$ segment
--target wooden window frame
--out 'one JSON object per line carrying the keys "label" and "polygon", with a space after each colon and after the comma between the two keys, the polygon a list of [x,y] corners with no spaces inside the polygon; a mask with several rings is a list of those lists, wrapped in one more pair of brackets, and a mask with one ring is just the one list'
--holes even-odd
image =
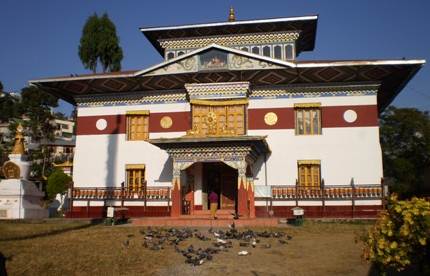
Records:
{"label": "wooden window frame", "polygon": [[[322,118],[321,103],[304,103],[302,104],[294,104],[295,135],[322,135]],[[315,134],[314,125],[314,121],[312,120],[312,116],[315,112],[317,114],[318,124],[317,132]],[[305,116],[308,112],[309,116],[310,122],[310,131],[308,132],[306,127]],[[302,122],[300,123],[298,114],[301,112],[302,116],[301,117]],[[303,133],[300,133],[300,125],[303,127]]]}
{"label": "wooden window frame", "polygon": [[[247,119],[247,111],[248,99],[237,99],[235,100],[225,100],[221,101],[215,100],[191,100],[191,121],[193,129],[204,129],[204,116],[195,114],[195,109],[200,108],[207,108],[209,112],[204,114],[211,112],[217,113],[216,109],[219,108],[221,109],[224,108],[225,120],[224,122],[225,126],[229,126],[229,119],[230,115],[234,115],[233,126],[234,132],[229,135],[237,136],[246,135],[248,130]],[[206,134],[206,136],[225,136],[227,133],[217,131],[216,134]],[[243,108],[242,112],[236,113],[237,112],[232,112],[231,108],[239,106],[242,110]],[[242,121],[243,119],[243,125],[237,126],[240,121],[238,117],[240,114],[238,113],[243,113]],[[243,133],[237,133],[237,129],[243,129]],[[198,119],[196,124],[195,118],[199,118]]]}
{"label": "wooden window frame", "polygon": [[298,175],[298,179],[297,184],[299,189],[321,189],[321,165],[320,160],[299,160],[297,163]]}
{"label": "wooden window frame", "polygon": [[[125,189],[131,191],[135,192],[144,191],[146,188],[146,168],[145,164],[127,164],[126,167],[126,174]],[[139,183],[135,183],[135,179],[140,179]],[[133,179],[133,183],[129,183],[131,179]]]}
{"label": "wooden window frame", "polygon": [[[135,111],[127,111],[126,114],[126,140],[129,141],[147,141],[149,138],[149,111],[147,110],[137,110]],[[143,131],[142,137],[134,137],[132,136],[136,135],[132,129],[132,125],[131,120],[137,117],[143,117],[143,121],[144,121],[143,127],[147,129]]]}

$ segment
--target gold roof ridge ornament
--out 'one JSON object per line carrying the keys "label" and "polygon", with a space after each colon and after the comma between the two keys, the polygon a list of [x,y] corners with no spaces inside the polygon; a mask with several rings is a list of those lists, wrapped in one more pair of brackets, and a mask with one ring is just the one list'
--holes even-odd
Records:
{"label": "gold roof ridge ornament", "polygon": [[229,11],[229,15],[228,20],[229,22],[233,22],[236,21],[235,12],[234,8],[232,7],[234,6],[231,6]]}
{"label": "gold roof ridge ornament", "polygon": [[23,126],[19,123],[16,129],[15,139],[15,143],[13,148],[11,154],[24,154],[24,145]]}

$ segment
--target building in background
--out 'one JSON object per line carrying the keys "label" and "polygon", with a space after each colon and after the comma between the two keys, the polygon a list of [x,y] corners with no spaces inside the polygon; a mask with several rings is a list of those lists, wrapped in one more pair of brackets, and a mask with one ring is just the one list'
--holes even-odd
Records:
{"label": "building in background", "polygon": [[[289,217],[294,206],[304,207],[307,217],[374,217],[382,207],[382,155],[379,140],[378,117],[426,61],[420,60],[299,60],[300,53],[314,50],[318,16],[309,16],[237,21],[232,13],[227,22],[161,27],[141,28],[142,32],[164,59],[160,64],[141,70],[35,80],[30,82],[77,106],[77,130],[74,166],[71,217],[102,217],[107,205],[126,206],[130,216],[175,216],[207,213],[209,192],[214,191],[219,194],[219,209],[238,213],[240,217],[272,216]],[[334,40],[333,47],[340,47]]]}

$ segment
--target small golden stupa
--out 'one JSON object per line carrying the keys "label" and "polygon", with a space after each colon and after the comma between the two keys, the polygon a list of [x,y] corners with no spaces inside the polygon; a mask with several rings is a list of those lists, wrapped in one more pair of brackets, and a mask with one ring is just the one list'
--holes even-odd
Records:
{"label": "small golden stupa", "polygon": [[235,12],[233,7],[231,5],[228,19],[229,22],[233,22],[236,21]]}
{"label": "small golden stupa", "polygon": [[24,154],[24,142],[23,127],[20,123],[17,127],[15,137],[15,143],[13,148],[11,154]]}

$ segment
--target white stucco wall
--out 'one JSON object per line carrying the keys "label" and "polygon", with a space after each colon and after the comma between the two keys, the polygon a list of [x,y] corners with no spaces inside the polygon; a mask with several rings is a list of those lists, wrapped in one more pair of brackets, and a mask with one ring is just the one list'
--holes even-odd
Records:
{"label": "white stucco wall", "polygon": [[[254,166],[255,180],[255,185],[294,185],[298,176],[297,167],[297,160],[321,160],[321,175],[327,185],[349,185],[353,177],[355,184],[379,184],[382,176],[382,156],[379,141],[379,128],[375,127],[345,127],[323,128],[322,135],[308,136],[295,134],[293,129],[259,130],[248,130],[248,135],[267,135],[267,141],[272,152],[267,157],[267,163],[262,156]],[[121,182],[125,181],[125,164],[146,164],[146,178],[150,186],[171,185],[172,170],[170,161],[166,152],[144,141],[127,141],[124,133],[113,135],[78,135],[76,139],[76,149],[74,161],[74,182],[76,187],[90,187],[119,186]],[[320,102],[322,106],[371,105],[376,105],[376,95],[371,96],[354,96],[282,99],[251,99],[248,108],[292,107],[295,103]],[[164,104],[94,107],[78,107],[78,116],[94,116],[124,114],[129,110],[150,110],[150,112],[169,112],[190,111],[190,103],[175,103],[173,104]],[[184,136],[185,132],[166,132],[162,133],[151,133],[150,138],[168,138]],[[196,186],[201,185],[201,175],[196,175]],[[196,198],[196,204],[201,204],[201,193]]]}
{"label": "white stucco wall", "polygon": [[382,154],[379,142],[379,132],[378,127],[363,127],[349,128],[344,128],[325,128],[322,135],[295,135],[294,130],[256,130],[248,131],[248,135],[267,135],[267,142],[272,152],[267,156],[266,169],[265,171],[264,157],[260,158],[254,167],[255,181],[255,185],[266,185],[266,180],[265,172],[267,169],[267,185],[295,185],[298,175],[297,160],[321,160],[321,177],[324,178],[326,185],[349,185],[353,176],[355,184],[379,184],[382,176]]}
{"label": "white stucco wall", "polygon": [[190,105],[187,101],[187,103],[168,103],[162,104],[158,103],[150,104],[130,105],[112,106],[96,106],[82,107],[78,107],[78,116],[92,116],[107,115],[126,114],[127,111],[138,110],[148,110],[151,112],[173,112],[190,111]]}
{"label": "white stucco wall", "polygon": [[145,173],[148,184],[158,186],[169,185],[172,178],[172,171],[171,162],[167,162],[168,158],[168,154],[163,150],[145,141],[126,141],[125,134],[118,134],[114,135],[81,135],[76,137],[76,148],[74,160],[74,173],[73,178],[75,187],[99,187],[120,186],[121,182],[125,181],[125,172],[126,164],[145,164],[146,168]]}

